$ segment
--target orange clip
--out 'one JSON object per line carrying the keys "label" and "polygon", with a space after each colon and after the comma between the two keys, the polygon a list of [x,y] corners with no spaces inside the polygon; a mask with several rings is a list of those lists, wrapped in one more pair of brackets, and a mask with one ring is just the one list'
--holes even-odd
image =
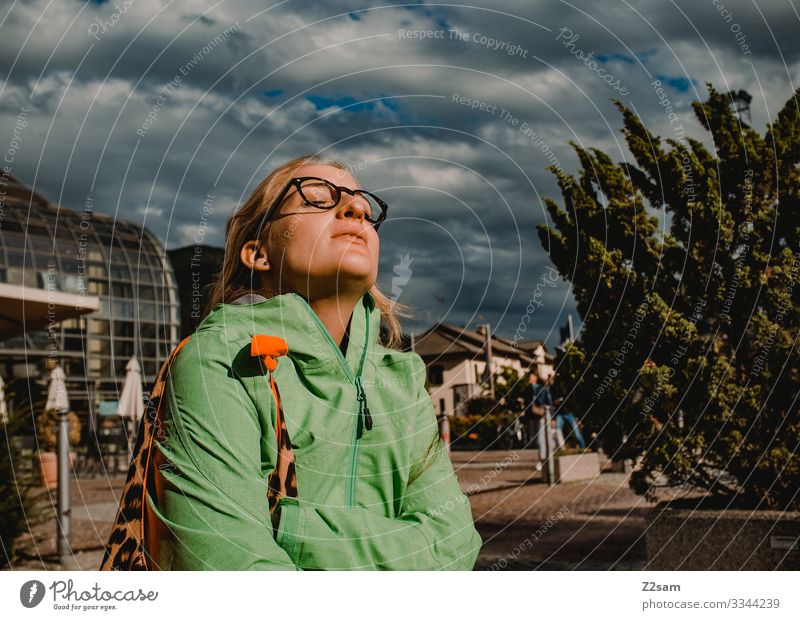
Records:
{"label": "orange clip", "polygon": [[265,365],[271,373],[277,366],[277,357],[288,354],[288,343],[282,338],[264,334],[252,336],[251,343],[251,356],[262,356]]}

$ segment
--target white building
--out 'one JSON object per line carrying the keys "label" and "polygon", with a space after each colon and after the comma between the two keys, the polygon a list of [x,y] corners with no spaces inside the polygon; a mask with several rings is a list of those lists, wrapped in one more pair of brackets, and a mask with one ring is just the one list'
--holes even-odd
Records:
{"label": "white building", "polygon": [[[452,415],[469,399],[481,395],[483,378],[486,368],[485,337],[477,332],[443,323],[439,323],[414,338],[414,349],[426,363],[429,389],[437,413]],[[553,372],[552,359],[541,341],[521,341],[515,344],[507,339],[492,336],[492,374],[500,374],[504,367],[514,368],[521,377],[534,370],[544,379]]]}

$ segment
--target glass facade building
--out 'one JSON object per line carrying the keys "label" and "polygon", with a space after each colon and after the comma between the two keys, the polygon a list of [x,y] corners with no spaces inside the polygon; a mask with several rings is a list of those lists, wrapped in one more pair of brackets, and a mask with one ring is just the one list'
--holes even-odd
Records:
{"label": "glass facade building", "polygon": [[51,203],[11,176],[3,176],[0,221],[0,283],[98,297],[100,302],[99,310],[37,330],[30,330],[0,342],[0,372],[7,383],[11,377],[28,377],[42,382],[47,380],[47,358],[57,357],[65,371],[72,410],[93,429],[98,409],[118,399],[128,360],[135,354],[142,369],[145,391],[152,384],[162,362],[177,344],[180,329],[178,292],[174,274],[162,244],[150,231],[138,225],[95,212],[91,197],[80,212],[65,209]]}

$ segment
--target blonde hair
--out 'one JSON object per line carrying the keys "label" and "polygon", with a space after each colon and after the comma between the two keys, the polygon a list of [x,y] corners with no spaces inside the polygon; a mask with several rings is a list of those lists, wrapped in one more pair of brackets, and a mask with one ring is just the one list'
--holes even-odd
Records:
{"label": "blonde hair", "polygon": [[[222,268],[211,290],[211,294],[203,315],[205,317],[220,303],[230,302],[243,295],[256,292],[268,298],[277,295],[277,291],[253,290],[254,273],[240,261],[240,251],[246,242],[253,239],[254,232],[263,230],[263,220],[269,207],[298,169],[307,164],[330,165],[350,173],[350,167],[338,160],[322,160],[316,153],[295,158],[276,168],[262,180],[242,206],[232,214],[226,225],[226,242]],[[402,329],[398,317],[409,318],[412,314],[407,306],[389,298],[374,284],[369,291],[374,299],[387,328],[384,346],[397,349],[402,343]],[[268,237],[265,233],[263,239],[267,241]]]}

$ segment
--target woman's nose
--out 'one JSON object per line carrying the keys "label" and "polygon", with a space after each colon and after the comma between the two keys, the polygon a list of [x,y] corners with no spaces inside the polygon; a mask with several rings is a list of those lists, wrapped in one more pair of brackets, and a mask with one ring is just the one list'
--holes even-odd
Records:
{"label": "woman's nose", "polygon": [[369,204],[366,198],[362,196],[355,196],[344,193],[341,198],[341,208],[339,211],[340,216],[356,218],[362,220],[366,218],[369,210]]}

